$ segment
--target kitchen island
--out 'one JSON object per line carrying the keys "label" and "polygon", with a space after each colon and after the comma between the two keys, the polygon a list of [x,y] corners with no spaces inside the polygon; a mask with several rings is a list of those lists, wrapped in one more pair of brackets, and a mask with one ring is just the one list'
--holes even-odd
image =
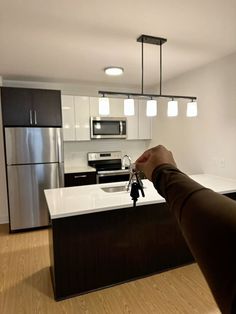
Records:
{"label": "kitchen island", "polygon": [[[124,186],[127,182],[121,182],[66,188],[47,190],[45,192],[52,224],[49,234],[50,238],[50,248],[51,270],[55,299],[60,300],[83,293],[159,272],[174,267],[180,266],[195,261],[182,235],[175,218],[169,210],[165,201],[156,191],[151,182],[143,179],[145,198],[140,197],[137,203],[137,208],[133,208],[129,193],[125,191],[115,192],[116,187]],[[218,177],[204,174],[190,176],[197,182],[219,193],[224,194],[234,199],[236,195],[236,180]]]}

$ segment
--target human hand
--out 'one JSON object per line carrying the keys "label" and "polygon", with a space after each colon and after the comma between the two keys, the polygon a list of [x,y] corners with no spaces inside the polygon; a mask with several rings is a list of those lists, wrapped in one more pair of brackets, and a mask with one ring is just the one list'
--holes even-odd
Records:
{"label": "human hand", "polygon": [[146,151],[136,160],[135,165],[136,163],[136,168],[144,173],[147,178],[151,181],[152,179],[152,174],[154,169],[159,166],[163,164],[170,164],[176,166],[176,164],[172,154],[170,150],[169,152],[164,146],[160,145],[157,146],[152,148]]}

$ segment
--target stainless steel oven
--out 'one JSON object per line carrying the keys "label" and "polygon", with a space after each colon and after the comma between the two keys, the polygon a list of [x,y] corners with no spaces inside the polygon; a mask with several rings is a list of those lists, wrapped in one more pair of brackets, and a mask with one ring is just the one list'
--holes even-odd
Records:
{"label": "stainless steel oven", "polygon": [[96,181],[99,185],[99,183],[104,183],[124,181],[128,181],[129,179],[129,169],[122,169],[122,155],[120,151],[110,151],[108,152],[92,152],[88,153],[88,164],[91,166],[96,168]]}
{"label": "stainless steel oven", "polygon": [[122,117],[91,117],[90,120],[90,131],[91,139],[98,139],[119,138],[126,138],[126,129],[127,131],[126,124],[126,118]]}

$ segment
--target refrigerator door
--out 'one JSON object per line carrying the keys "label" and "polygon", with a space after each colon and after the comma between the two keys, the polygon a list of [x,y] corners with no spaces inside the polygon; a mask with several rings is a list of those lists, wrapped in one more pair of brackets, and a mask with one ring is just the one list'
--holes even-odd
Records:
{"label": "refrigerator door", "polygon": [[48,164],[25,165],[11,166],[7,166],[8,184],[9,202],[10,226],[12,231],[23,229],[49,225],[49,216],[46,201],[44,194],[44,189],[57,188],[59,185],[59,163],[50,163]]}
{"label": "refrigerator door", "polygon": [[26,164],[38,163],[61,162],[63,161],[62,146],[62,132],[61,128],[5,128],[6,161],[7,165]]}

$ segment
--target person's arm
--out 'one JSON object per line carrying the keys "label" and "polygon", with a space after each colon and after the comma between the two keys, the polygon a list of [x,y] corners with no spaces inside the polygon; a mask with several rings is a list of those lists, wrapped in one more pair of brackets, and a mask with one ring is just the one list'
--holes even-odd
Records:
{"label": "person's arm", "polygon": [[137,168],[143,171],[148,178],[153,182],[156,189],[166,200],[171,210],[175,215],[178,221],[183,234],[192,252],[204,275],[222,313],[236,313],[236,303],[235,299],[236,291],[236,202],[224,196],[214,192],[200,185],[176,168],[172,154],[163,147],[159,146],[144,153],[136,162]]}

